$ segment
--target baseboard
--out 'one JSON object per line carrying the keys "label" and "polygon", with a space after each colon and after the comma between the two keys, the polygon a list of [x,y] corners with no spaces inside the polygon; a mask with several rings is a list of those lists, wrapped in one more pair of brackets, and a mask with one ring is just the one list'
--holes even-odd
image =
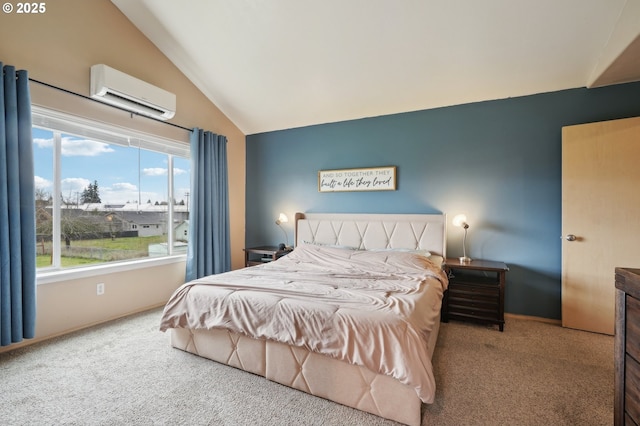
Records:
{"label": "baseboard", "polygon": [[508,313],[504,313],[505,318],[511,318],[515,319],[535,321],[561,326],[562,324],[561,320],[552,319],[540,317],[524,315]]}

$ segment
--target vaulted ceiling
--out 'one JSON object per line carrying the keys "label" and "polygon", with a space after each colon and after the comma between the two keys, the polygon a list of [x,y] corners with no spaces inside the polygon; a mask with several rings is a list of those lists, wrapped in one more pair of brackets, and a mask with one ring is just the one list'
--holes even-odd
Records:
{"label": "vaulted ceiling", "polygon": [[581,87],[592,87],[640,80],[640,0],[542,0],[528,1],[496,0],[238,0],[111,0],[115,5],[214,103],[246,134],[411,111]]}

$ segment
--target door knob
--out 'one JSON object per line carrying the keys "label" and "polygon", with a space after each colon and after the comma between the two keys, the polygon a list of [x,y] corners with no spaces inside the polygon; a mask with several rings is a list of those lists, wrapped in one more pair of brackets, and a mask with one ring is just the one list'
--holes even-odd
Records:
{"label": "door knob", "polygon": [[576,241],[577,237],[573,234],[569,234],[564,238],[568,241],[573,242],[571,241]]}

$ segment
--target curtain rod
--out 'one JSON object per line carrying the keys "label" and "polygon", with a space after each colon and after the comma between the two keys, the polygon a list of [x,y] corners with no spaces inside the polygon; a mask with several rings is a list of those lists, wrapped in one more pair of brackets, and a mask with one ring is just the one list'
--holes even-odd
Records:
{"label": "curtain rod", "polygon": [[130,113],[142,117],[156,121],[162,124],[168,125],[185,130],[192,133],[192,129],[176,124],[160,120],[131,111],[125,109],[117,106],[108,104],[97,100],[88,96],[55,86],[51,84],[47,83],[31,78],[29,78],[29,81],[39,84],[73,95],[95,102]]}

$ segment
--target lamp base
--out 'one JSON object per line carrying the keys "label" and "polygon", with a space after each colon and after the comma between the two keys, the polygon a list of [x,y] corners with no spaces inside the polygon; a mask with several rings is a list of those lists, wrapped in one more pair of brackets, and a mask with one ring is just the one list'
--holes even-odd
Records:
{"label": "lamp base", "polygon": [[471,258],[464,256],[459,258],[460,263],[469,263],[473,260]]}

